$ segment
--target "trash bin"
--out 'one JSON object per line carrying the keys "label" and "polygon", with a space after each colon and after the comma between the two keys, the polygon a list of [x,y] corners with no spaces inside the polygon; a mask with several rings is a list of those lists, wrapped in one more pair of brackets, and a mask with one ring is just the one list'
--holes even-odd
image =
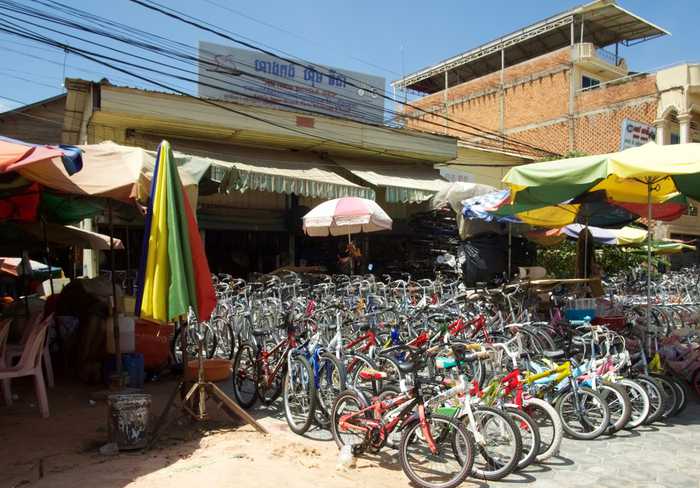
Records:
{"label": "trash bin", "polygon": [[150,415],[151,395],[145,394],[116,394],[108,396],[108,429],[109,441],[117,444],[120,450],[132,450],[146,447],[150,421]]}

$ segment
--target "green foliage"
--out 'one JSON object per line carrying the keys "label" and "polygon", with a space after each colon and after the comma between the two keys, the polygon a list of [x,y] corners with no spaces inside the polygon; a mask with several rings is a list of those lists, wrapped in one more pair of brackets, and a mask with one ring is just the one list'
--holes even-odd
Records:
{"label": "green foliage", "polygon": [[[538,247],[536,265],[544,267],[551,276],[558,278],[569,278],[574,277],[576,264],[576,241],[568,240],[552,248]],[[595,260],[601,268],[604,275],[614,274],[646,264],[646,255],[637,253],[629,252],[629,248],[614,246],[599,246],[595,252]],[[654,267],[664,258],[652,257]]]}
{"label": "green foliage", "polygon": [[538,247],[536,261],[536,265],[545,268],[549,274],[557,278],[569,278],[574,277],[575,273],[576,259],[576,243],[567,239],[560,244],[552,247]]}

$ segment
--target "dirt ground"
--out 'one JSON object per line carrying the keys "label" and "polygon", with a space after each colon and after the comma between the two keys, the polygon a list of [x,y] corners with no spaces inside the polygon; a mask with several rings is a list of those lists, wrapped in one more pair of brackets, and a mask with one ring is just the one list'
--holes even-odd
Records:
{"label": "dirt ground", "polygon": [[[203,425],[177,419],[166,430],[158,446],[148,452],[121,453],[115,456],[100,455],[99,449],[107,440],[107,408],[104,401],[90,402],[92,390],[79,385],[59,386],[50,391],[51,418],[42,420],[35,405],[32,384],[17,382],[12,391],[19,397],[12,407],[0,406],[0,487],[25,486],[59,488],[92,487],[169,488],[191,486],[225,487],[234,486],[279,487],[281,482],[286,486],[306,486],[323,480],[324,486],[356,488],[382,485],[403,486],[408,484],[396,460],[388,452],[379,457],[361,458],[352,471],[336,469],[337,448],[327,433],[318,430],[310,433],[310,438],[300,437],[289,431],[278,410],[258,410],[257,415],[270,434],[263,436],[247,425],[232,425],[222,413]],[[146,391],[153,395],[152,412],[159,413],[174,385],[171,380],[147,384]],[[216,412],[216,406],[210,402],[209,408]]]}
{"label": "dirt ground", "polygon": [[[107,442],[107,408],[104,401],[89,402],[94,392],[85,386],[60,384],[49,392],[51,418],[42,420],[36,407],[31,383],[19,381],[12,388],[18,399],[12,407],[0,406],[0,487],[87,488],[117,488],[244,487],[267,488],[322,486],[326,488],[409,487],[393,451],[386,449],[377,455],[363,455],[352,469],[338,470],[336,466],[338,451],[328,432],[313,428],[302,438],[289,431],[279,408],[256,408],[254,414],[271,434],[262,436],[249,426],[232,423],[221,413],[207,423],[192,423],[176,415],[154,450],[146,452],[123,452],[113,456],[100,455],[98,448]],[[598,486],[616,488],[623,486],[646,487],[697,488],[700,475],[697,458],[700,453],[700,403],[693,397],[687,410],[671,422],[648,426],[587,442],[565,439],[559,456],[511,475],[501,482],[487,483],[470,480],[461,486],[501,487],[516,484],[541,488],[583,487]],[[152,413],[159,413],[175,384],[172,380],[147,383],[146,391],[153,396]],[[218,412],[210,402],[210,411]]]}

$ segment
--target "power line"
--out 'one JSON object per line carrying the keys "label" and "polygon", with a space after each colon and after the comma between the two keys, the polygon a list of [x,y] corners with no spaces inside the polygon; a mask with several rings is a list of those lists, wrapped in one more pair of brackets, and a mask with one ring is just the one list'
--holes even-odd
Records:
{"label": "power line", "polygon": [[[71,21],[65,19],[55,18],[48,14],[42,14],[41,19],[48,18],[68,26],[93,33],[97,35],[107,36],[119,41],[122,42],[130,43],[130,40],[105,32],[92,29],[87,29],[81,24],[77,24]],[[182,57],[183,55],[179,53],[174,53],[171,51],[163,51],[163,49],[151,45],[147,45],[140,43],[136,45],[143,49],[147,49],[162,54],[166,54],[173,59],[173,54],[177,57]],[[117,52],[124,53],[125,52],[108,46],[106,46],[89,41],[76,36],[71,35],[69,36],[88,43],[98,45],[104,48],[116,51]],[[178,68],[174,66],[155,61],[141,56],[136,56],[140,59],[153,63],[169,67],[169,68],[182,70],[182,68]],[[188,81],[192,83],[197,83],[202,84],[202,81],[198,82],[195,80],[179,77],[170,73],[159,72],[168,76],[173,76],[184,81]],[[123,63],[138,69],[143,69],[143,67],[114,58],[108,58],[114,61]],[[25,13],[27,15],[36,15],[41,13],[37,11],[30,11],[28,14],[25,10],[16,8],[12,11],[17,11],[21,13]],[[258,100],[258,97],[252,96],[248,94],[227,90],[230,92],[239,96],[248,97]],[[299,107],[281,103],[277,100],[276,104],[285,106],[292,109],[299,110]],[[133,28],[125,27],[120,24],[116,24],[123,30],[128,31]],[[50,31],[58,33],[56,30],[43,26],[38,26]],[[189,56],[188,58],[191,62],[197,60],[197,58]],[[471,135],[483,137],[483,134],[467,133]],[[90,15],[90,19],[99,19],[101,18]],[[111,21],[100,20],[103,23],[109,23],[111,26]],[[169,42],[182,45],[176,41],[169,41]],[[74,9],[71,12],[81,12]],[[320,113],[320,115],[328,115],[325,113]],[[160,39],[166,39],[156,35]],[[267,80],[269,79],[263,78],[261,80]],[[308,110],[306,111],[315,112],[312,110]],[[58,2],[53,2],[51,3],[55,4]],[[10,16],[8,17],[12,18],[14,17]]]}
{"label": "power line", "polygon": [[[280,56],[268,50],[251,43],[237,39],[216,29],[203,25],[200,20],[169,7],[164,6],[155,1],[151,1],[151,5],[142,0],[128,0],[149,9],[155,11],[184,23],[191,25],[199,29],[213,34],[230,41],[258,51],[304,68],[304,64],[298,62],[292,59]],[[447,121],[494,136],[494,135],[504,140],[509,139],[506,136],[455,120],[440,114],[432,114],[417,106],[409,103],[398,100],[385,94],[383,89],[378,95],[387,100],[403,105],[430,116],[436,116]],[[514,143],[542,152],[554,155],[559,155],[548,150],[527,144],[520,141],[514,141]],[[348,84],[353,87],[366,89],[366,86],[361,86],[349,81]],[[362,81],[356,80],[362,84]]]}

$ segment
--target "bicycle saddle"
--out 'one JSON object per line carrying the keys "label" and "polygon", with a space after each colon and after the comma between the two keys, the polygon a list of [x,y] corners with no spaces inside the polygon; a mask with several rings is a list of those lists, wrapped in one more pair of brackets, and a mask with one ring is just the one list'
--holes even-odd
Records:
{"label": "bicycle saddle", "polygon": [[270,333],[268,329],[256,328],[257,329],[253,329],[253,336],[257,337],[261,337],[269,334]]}
{"label": "bicycle saddle", "polygon": [[565,357],[565,355],[564,351],[560,350],[555,350],[551,351],[543,351],[542,355],[547,358],[552,359],[557,359]]}

